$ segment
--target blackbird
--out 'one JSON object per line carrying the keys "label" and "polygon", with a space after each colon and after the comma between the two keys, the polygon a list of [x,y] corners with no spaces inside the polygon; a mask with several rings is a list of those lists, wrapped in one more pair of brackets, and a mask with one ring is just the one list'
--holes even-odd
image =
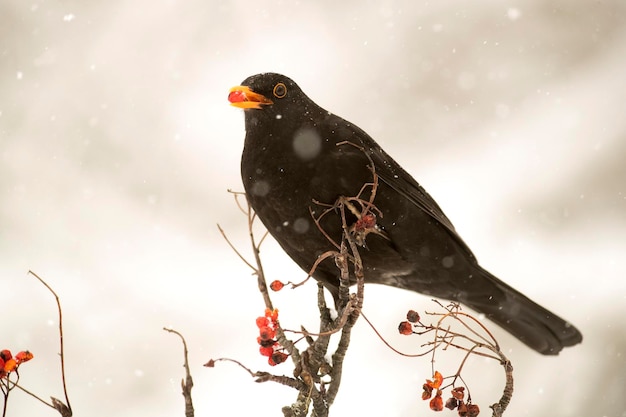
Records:
{"label": "blackbird", "polygon": [[[362,129],[318,106],[288,77],[274,73],[262,73],[250,77],[231,89],[228,98],[232,105],[244,109],[246,134],[241,163],[241,174],[248,201],[269,232],[286,252],[304,271],[309,272],[320,255],[337,247],[330,241],[341,242],[342,222],[337,210],[328,210],[339,198],[358,197],[363,201],[369,201],[375,183],[374,207],[367,218],[359,218],[360,203],[353,199],[352,210],[347,210],[346,221],[353,229],[359,220],[368,221],[361,236],[359,252],[363,262],[365,282],[387,285],[461,303],[483,314],[540,354],[556,355],[562,348],[580,343],[583,336],[574,326],[534,302],[481,267],[473,254],[433,198]],[[336,297],[338,293],[339,271],[331,257],[318,263],[312,275]]]}

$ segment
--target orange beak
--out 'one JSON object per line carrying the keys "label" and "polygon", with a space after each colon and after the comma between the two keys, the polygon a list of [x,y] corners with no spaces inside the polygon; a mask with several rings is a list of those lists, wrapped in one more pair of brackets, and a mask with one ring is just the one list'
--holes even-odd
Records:
{"label": "orange beak", "polygon": [[228,99],[232,106],[245,109],[251,109],[249,108],[260,109],[264,105],[270,105],[274,103],[271,100],[260,94],[253,92],[248,86],[235,86],[229,90],[229,94]]}

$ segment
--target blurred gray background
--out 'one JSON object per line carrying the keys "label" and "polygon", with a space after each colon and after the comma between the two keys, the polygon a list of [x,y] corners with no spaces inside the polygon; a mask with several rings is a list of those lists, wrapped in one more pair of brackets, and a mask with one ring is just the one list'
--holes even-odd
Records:
{"label": "blurred gray background", "polygon": [[[57,316],[53,297],[26,271],[33,270],[55,288],[63,302],[69,391],[76,416],[182,416],[182,348],[178,339],[160,329],[170,325],[188,337],[197,415],[275,415],[296,397],[288,388],[256,383],[243,371],[225,363],[212,370],[200,366],[212,357],[229,356],[262,371],[270,368],[257,352],[255,318],[264,311],[251,273],[226,245],[215,225],[219,222],[242,251],[249,254],[245,218],[238,213],[228,189],[242,190],[238,166],[244,133],[242,112],[227,103],[228,89],[256,72],[273,71],[289,75],[319,104],[364,128],[436,198],[485,268],[582,329],[584,343],[555,357],[540,356],[492,326],[515,367],[516,389],[508,416],[625,416],[626,210],[626,3],[620,0],[592,1],[334,1],[303,2],[201,1],[105,2],[4,0],[0,5],[0,265],[2,300],[1,348],[30,349],[36,358],[21,368],[21,385],[43,396],[62,397],[58,360]],[[432,413],[420,398],[422,382],[430,375],[430,359],[402,359],[385,348],[363,321],[359,322],[349,351],[343,381],[332,415],[418,416]],[[390,342],[408,352],[416,352],[425,340],[397,336],[396,326],[409,308],[433,310],[428,298],[388,288],[367,286],[365,312]],[[315,285],[283,292],[274,296],[285,327],[316,326]],[[484,415],[500,396],[504,377],[496,363],[475,359],[468,364],[466,378]],[[305,276],[269,240],[262,251],[270,278],[298,281]],[[12,393],[8,416],[57,415],[23,393]],[[435,367],[451,375],[458,364],[439,355]],[[289,374],[290,364],[270,370]]]}

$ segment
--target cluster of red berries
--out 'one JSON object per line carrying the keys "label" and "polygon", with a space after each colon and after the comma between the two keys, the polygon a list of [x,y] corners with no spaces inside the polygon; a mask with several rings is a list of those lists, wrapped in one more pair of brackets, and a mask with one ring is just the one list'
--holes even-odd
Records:
{"label": "cluster of red berries", "polygon": [[[440,388],[443,382],[443,378],[440,372],[436,371],[431,381],[429,378],[423,386],[422,400],[426,400],[430,399],[429,407],[434,411],[442,411],[444,407],[444,403],[442,397],[442,391]],[[480,411],[478,405],[464,402],[464,387],[453,387],[451,391],[451,396],[445,403],[445,407],[451,410],[457,409],[459,417],[474,417],[478,416]],[[435,391],[435,396],[432,397],[433,391]]]}
{"label": "cluster of red berries", "polygon": [[5,349],[0,351],[0,378],[4,378],[10,373],[17,370],[20,364],[29,360],[33,358],[33,354],[28,351],[21,351],[17,353],[14,358],[10,350]]}
{"label": "cluster of red berries", "polygon": [[256,323],[259,330],[259,337],[256,339],[260,346],[259,350],[261,355],[268,357],[268,363],[272,366],[285,362],[288,357],[288,354],[284,353],[282,347],[275,338],[276,334],[276,330],[279,326],[278,321],[278,309],[271,310],[266,308],[265,315],[256,319]]}

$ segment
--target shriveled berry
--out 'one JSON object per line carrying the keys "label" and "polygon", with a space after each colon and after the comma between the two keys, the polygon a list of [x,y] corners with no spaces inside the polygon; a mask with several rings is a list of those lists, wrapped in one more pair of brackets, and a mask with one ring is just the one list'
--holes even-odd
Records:
{"label": "shriveled berry", "polygon": [[416,323],[420,321],[420,317],[418,313],[417,312],[413,310],[409,310],[407,313],[407,320],[412,323]]}
{"label": "shriveled berry", "polygon": [[449,398],[448,398],[445,404],[445,407],[451,410],[454,410],[458,405],[458,400],[452,397],[451,397]]}
{"label": "shriveled berry", "polygon": [[435,397],[431,399],[429,406],[430,406],[431,410],[436,411],[442,411],[444,407],[442,398],[439,392],[438,392]]}
{"label": "shriveled berry", "polygon": [[287,353],[281,352],[274,352],[269,359],[268,362],[271,366],[274,366],[279,364],[285,362],[288,357]]}
{"label": "shriveled berry", "polygon": [[480,411],[479,407],[475,404],[468,404],[467,407],[468,411],[467,413],[467,417],[474,417],[478,416]]}
{"label": "shriveled berry", "polygon": [[437,390],[441,386],[443,381],[443,377],[441,373],[439,371],[435,371],[432,384],[433,388],[437,388]]}
{"label": "shriveled berry", "polygon": [[431,398],[433,389],[432,386],[428,384],[424,384],[423,386],[422,399],[425,400],[429,399]]}
{"label": "shriveled berry", "polygon": [[456,387],[451,390],[451,392],[452,396],[456,399],[459,400],[463,400],[464,396],[464,392],[465,388],[463,387]]}

